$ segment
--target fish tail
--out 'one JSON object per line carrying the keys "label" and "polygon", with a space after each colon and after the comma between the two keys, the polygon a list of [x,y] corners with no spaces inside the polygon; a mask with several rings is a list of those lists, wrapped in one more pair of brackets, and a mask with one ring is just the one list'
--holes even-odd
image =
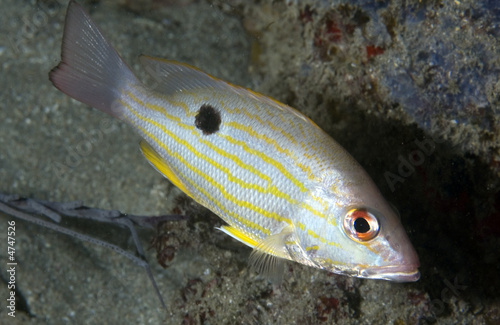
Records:
{"label": "fish tail", "polygon": [[125,85],[140,83],[126,64],[107,41],[82,7],[74,1],[70,1],[67,11],[61,53],[61,61],[49,74],[49,78],[56,88],[71,97],[81,102],[98,109],[120,119],[125,108],[120,104],[121,91]]}

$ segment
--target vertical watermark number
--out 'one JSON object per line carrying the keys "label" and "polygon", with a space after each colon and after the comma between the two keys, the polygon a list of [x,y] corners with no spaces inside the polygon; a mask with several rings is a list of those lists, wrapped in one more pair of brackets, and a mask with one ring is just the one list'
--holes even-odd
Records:
{"label": "vertical watermark number", "polygon": [[15,255],[15,220],[10,220],[12,221],[8,221],[7,238],[7,252],[8,260],[7,264],[8,284],[7,282],[8,289],[7,308],[9,310],[8,315],[15,318],[16,308],[16,285],[16,273],[17,261]]}

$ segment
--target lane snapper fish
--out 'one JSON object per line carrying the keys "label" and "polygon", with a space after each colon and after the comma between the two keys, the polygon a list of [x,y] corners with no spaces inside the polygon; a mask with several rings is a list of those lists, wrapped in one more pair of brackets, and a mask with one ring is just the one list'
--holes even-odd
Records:
{"label": "lane snapper fish", "polygon": [[290,107],[266,96],[223,81],[186,64],[142,55],[138,60],[157,83],[155,87],[148,87],[140,81],[103,36],[89,16],[79,4],[71,0],[68,7],[62,44],[61,62],[50,73],[49,77],[56,88],[73,98],[128,123],[143,137],[140,146],[143,154],[153,167],[184,193],[222,218],[227,224],[220,227],[221,231],[252,248],[249,264],[272,280],[279,281],[283,273],[283,262],[289,260],[335,273],[364,278],[392,280],[402,282],[419,280],[418,258],[397,216],[368,175],[352,156],[305,115]]}

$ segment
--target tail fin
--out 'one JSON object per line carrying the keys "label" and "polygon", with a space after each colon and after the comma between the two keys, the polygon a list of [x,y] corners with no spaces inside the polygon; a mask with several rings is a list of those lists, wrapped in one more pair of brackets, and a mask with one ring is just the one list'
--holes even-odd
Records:
{"label": "tail fin", "polygon": [[138,83],[137,79],[118,54],[107,41],[82,7],[74,1],[70,1],[67,11],[62,45],[61,62],[49,74],[49,78],[56,88],[74,99],[105,112],[120,119],[122,109],[121,105],[117,105],[117,100],[120,96],[120,88],[128,83]]}

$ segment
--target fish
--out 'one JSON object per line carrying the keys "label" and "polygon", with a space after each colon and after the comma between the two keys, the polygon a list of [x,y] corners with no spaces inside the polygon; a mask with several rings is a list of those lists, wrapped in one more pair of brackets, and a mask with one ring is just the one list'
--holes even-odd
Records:
{"label": "fish", "polygon": [[69,1],[62,41],[61,62],[49,72],[49,78],[55,87],[70,97],[110,115],[128,124],[142,137],[140,148],[144,156],[155,169],[188,196],[220,217],[225,223],[218,229],[252,249],[249,259],[250,266],[276,284],[283,280],[285,261],[291,261],[335,273],[354,277],[405,282],[417,281],[420,277],[418,256],[407,235],[396,212],[384,198],[368,174],[350,154],[309,118],[293,108],[254,91],[231,84],[184,63],[142,55],[138,59],[154,82],[149,86],[140,81],[102,34],[85,10],[76,1]]}

